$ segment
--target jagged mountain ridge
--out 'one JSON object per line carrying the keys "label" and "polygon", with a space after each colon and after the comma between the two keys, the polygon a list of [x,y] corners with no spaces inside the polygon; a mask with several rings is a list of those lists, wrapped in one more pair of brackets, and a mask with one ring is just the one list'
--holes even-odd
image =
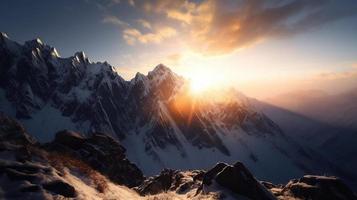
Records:
{"label": "jagged mountain ridge", "polygon": [[[138,73],[131,81],[125,81],[109,63],[92,63],[82,51],[69,58],[61,58],[55,48],[46,45],[39,39],[26,42],[23,46],[11,40],[2,32],[0,42],[0,83],[1,111],[20,120],[29,131],[33,135],[41,141],[51,141],[54,137],[54,133],[63,129],[70,129],[88,133],[96,131],[104,132],[121,141],[126,148],[128,157],[138,165],[147,174],[153,174],[165,167],[182,169],[203,168],[211,166],[218,161],[232,162],[241,159],[260,178],[281,182],[308,172],[323,173],[334,173],[331,164],[286,136],[274,122],[250,105],[249,99],[236,92],[230,91],[229,100],[219,102],[205,98],[194,99],[189,96],[187,81],[161,64],[146,75]],[[280,176],[276,177],[276,170],[280,170]]]}

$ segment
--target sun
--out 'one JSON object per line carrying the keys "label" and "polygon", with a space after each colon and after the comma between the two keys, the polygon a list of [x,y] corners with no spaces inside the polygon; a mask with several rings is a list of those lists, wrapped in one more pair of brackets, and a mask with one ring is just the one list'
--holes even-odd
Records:
{"label": "sun", "polygon": [[189,79],[190,89],[191,93],[194,94],[198,94],[202,93],[206,91],[212,86],[213,80],[206,76],[194,76]]}

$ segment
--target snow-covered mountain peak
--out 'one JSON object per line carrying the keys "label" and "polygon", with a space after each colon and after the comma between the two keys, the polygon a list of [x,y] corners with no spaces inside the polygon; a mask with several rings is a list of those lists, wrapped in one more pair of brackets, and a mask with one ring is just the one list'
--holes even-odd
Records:
{"label": "snow-covered mountain peak", "polygon": [[56,48],[52,47],[50,53],[51,51],[51,55],[54,57],[58,57],[56,58],[60,57],[60,55],[57,50]]}
{"label": "snow-covered mountain peak", "polygon": [[134,78],[130,80],[131,84],[137,84],[139,82],[144,82],[148,81],[147,77],[143,74],[139,72],[137,72]]}
{"label": "snow-covered mountain peak", "polygon": [[160,71],[171,71],[171,69],[163,64],[161,63],[159,64],[154,68],[153,72]]}
{"label": "snow-covered mountain peak", "polygon": [[154,79],[160,76],[163,76],[167,74],[173,74],[173,73],[170,68],[169,68],[162,64],[160,64],[156,66],[153,70],[148,73],[149,80],[150,79]]}
{"label": "snow-covered mountain peak", "polygon": [[6,33],[2,32],[1,31],[0,38],[0,47],[1,47],[8,50],[12,53],[18,53],[19,49],[19,44],[18,44],[15,42],[10,40],[10,39]]}
{"label": "snow-covered mountain peak", "polygon": [[74,54],[74,58],[79,62],[86,63],[90,63],[89,59],[87,57],[83,51],[79,51],[81,52],[77,52]]}
{"label": "snow-covered mountain peak", "polygon": [[25,46],[31,49],[40,48],[44,46],[44,44],[41,40],[40,38],[35,38],[37,39],[27,41],[25,42]]}
{"label": "snow-covered mountain peak", "polygon": [[7,38],[8,40],[8,37],[6,33],[4,32],[0,32],[0,37],[3,38]]}

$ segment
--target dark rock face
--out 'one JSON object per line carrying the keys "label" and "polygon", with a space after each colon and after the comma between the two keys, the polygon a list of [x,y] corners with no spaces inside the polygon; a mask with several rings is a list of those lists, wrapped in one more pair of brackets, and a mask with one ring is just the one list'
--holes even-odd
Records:
{"label": "dark rock face", "polygon": [[178,180],[180,177],[178,171],[168,169],[164,169],[158,176],[150,178],[147,180],[140,186],[138,190],[142,195],[151,194],[156,194],[167,191],[169,190],[173,182]]}
{"label": "dark rock face", "polygon": [[281,187],[270,182],[264,181],[260,181],[261,184],[268,189],[277,188]]}
{"label": "dark rock face", "polygon": [[[4,143],[5,142],[17,145],[24,145],[35,144],[36,142],[34,138],[27,134],[23,126],[20,124],[15,120],[7,116],[0,112],[0,143]],[[2,146],[6,144],[1,145]]]}
{"label": "dark rock face", "polygon": [[213,180],[221,186],[230,190],[237,194],[245,196],[251,199],[258,200],[271,200],[275,198],[264,186],[260,184],[243,164],[237,161],[233,166],[222,163],[219,163],[205,174],[203,183],[203,187],[206,185],[211,185]]}
{"label": "dark rock face", "polygon": [[61,144],[68,147],[72,149],[81,148],[84,142],[86,141],[84,137],[78,133],[73,131],[65,130],[57,133],[55,137],[55,142],[59,144]]}
{"label": "dark rock face", "polygon": [[282,199],[290,197],[309,200],[343,200],[347,199],[350,200],[356,200],[357,198],[353,192],[339,179],[335,177],[315,176],[307,175],[301,178],[293,180],[283,187],[279,193],[275,194]]}
{"label": "dark rock face", "polygon": [[64,130],[56,134],[56,139],[51,143],[49,143],[44,146],[47,150],[67,154],[81,160],[86,163],[94,169],[105,175],[111,180],[116,183],[122,184],[131,187],[137,186],[143,182],[144,178],[143,174],[137,166],[126,159],[125,152],[125,148],[121,146],[118,142],[108,135],[100,133],[95,133],[88,137],[85,137],[76,132]]}
{"label": "dark rock face", "polygon": [[225,163],[219,163],[217,164],[211,169],[205,173],[204,172],[203,179],[203,184],[208,185],[209,185],[213,182],[212,181],[218,173],[222,171],[226,166],[227,168],[227,164]]}
{"label": "dark rock face", "polygon": [[43,188],[52,192],[56,194],[59,194],[65,197],[76,197],[76,192],[73,186],[72,186],[65,182],[57,180],[58,181],[54,181],[47,183],[43,184]]}
{"label": "dark rock face", "polygon": [[135,189],[142,195],[146,195],[150,194],[151,195],[169,191],[175,191],[178,193],[183,193],[186,191],[194,188],[198,188],[202,180],[203,171],[197,170],[192,171],[182,172],[175,170],[168,169],[164,169],[158,176],[151,177],[147,179],[138,187]]}

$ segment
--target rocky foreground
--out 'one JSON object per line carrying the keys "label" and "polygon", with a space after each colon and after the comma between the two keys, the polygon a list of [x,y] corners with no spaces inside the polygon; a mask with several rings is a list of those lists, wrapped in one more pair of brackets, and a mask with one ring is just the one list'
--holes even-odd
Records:
{"label": "rocky foreground", "polygon": [[[333,177],[307,175],[299,179],[292,180],[285,185],[275,185],[271,183],[258,181],[242,163],[238,162],[233,165],[229,165],[225,163],[219,163],[209,170],[201,170],[181,171],[165,169],[157,176],[146,178],[138,167],[127,159],[125,155],[125,149],[115,140],[106,134],[94,133],[89,136],[85,137],[78,133],[70,131],[62,131],[57,133],[54,141],[46,144],[40,144],[27,134],[24,128],[17,121],[0,114],[0,199],[61,199],[65,198],[82,199],[153,199],[157,200],[164,199],[251,199],[255,200],[276,199],[307,199],[312,200],[341,199],[352,200],[357,199],[356,195],[339,178]],[[280,172],[276,172],[278,177]]]}

